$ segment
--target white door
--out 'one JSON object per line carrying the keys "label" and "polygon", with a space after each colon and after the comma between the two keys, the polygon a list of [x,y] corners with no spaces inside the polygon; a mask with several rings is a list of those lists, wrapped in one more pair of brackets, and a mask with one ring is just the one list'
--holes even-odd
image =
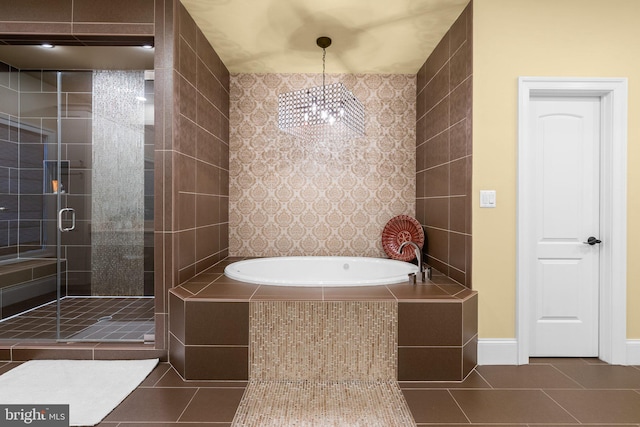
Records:
{"label": "white door", "polygon": [[600,138],[600,97],[563,97],[532,97],[530,105],[530,140],[535,146],[535,200],[533,216],[535,225],[535,246],[531,282],[530,357],[598,357],[599,297],[599,243],[585,244],[589,237],[599,238]]}

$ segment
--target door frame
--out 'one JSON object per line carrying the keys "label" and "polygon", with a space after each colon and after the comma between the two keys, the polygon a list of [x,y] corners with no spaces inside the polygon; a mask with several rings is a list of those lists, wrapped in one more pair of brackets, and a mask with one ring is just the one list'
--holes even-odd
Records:
{"label": "door frame", "polygon": [[599,336],[599,358],[607,363],[626,365],[626,296],[627,280],[626,270],[627,256],[626,243],[627,199],[627,78],[518,77],[518,165],[517,208],[516,271],[516,335],[518,364],[529,364],[529,359],[531,270],[535,239],[532,206],[534,202],[532,195],[534,186],[533,163],[534,155],[530,141],[529,104],[533,96],[597,96],[601,98],[600,197],[600,237],[604,243],[600,245]]}

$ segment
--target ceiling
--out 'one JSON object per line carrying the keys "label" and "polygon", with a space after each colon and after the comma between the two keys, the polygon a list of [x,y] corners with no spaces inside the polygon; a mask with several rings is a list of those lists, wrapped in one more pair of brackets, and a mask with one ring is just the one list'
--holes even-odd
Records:
{"label": "ceiling", "polygon": [[322,73],[322,51],[314,41],[320,36],[328,36],[334,41],[326,51],[326,73],[339,73],[415,74],[444,35],[469,2],[469,0],[324,0],[320,1],[302,0],[181,0],[231,73]]}

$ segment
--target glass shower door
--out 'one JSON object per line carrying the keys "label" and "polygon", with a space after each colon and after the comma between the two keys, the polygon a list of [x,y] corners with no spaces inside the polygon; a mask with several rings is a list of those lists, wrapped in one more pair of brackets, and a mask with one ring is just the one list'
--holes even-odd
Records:
{"label": "glass shower door", "polygon": [[[41,59],[26,62],[28,55],[17,55],[21,48],[0,50],[0,339],[23,340],[96,341],[152,341],[154,332],[153,223],[154,176],[153,72],[137,70],[91,70],[83,63],[80,51],[72,70],[57,71],[58,65],[39,67]],[[153,69],[152,55],[145,63],[145,68]],[[139,47],[121,47],[132,51]]]}
{"label": "glass shower door", "polygon": [[68,341],[142,341],[153,337],[153,245],[152,240],[153,206],[153,131],[148,119],[148,107],[153,105],[153,81],[145,78],[145,71],[94,70],[62,73],[61,91],[63,100],[61,123],[61,147],[62,171],[68,161],[69,182],[62,197],[63,216],[68,215],[67,227],[71,228],[75,218],[75,228],[67,232],[63,223],[61,230],[61,249],[67,261],[66,284],[61,300],[59,340]]}

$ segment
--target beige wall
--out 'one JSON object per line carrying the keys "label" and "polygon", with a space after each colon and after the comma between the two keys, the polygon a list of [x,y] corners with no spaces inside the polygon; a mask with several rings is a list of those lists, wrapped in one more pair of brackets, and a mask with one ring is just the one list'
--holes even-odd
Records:
{"label": "beige wall", "polygon": [[414,75],[327,75],[327,84],[342,81],[365,106],[365,136],[349,140],[319,143],[301,140],[278,130],[278,93],[322,85],[321,74],[237,74],[231,76],[229,241],[231,256],[353,255],[368,256],[385,256],[381,243],[381,233],[387,221],[398,214],[415,215],[415,107],[416,79]]}
{"label": "beige wall", "polygon": [[[640,34],[640,1],[634,0],[474,0],[473,119],[473,285],[479,292],[479,337],[484,338],[515,338],[516,217],[517,129],[517,78],[523,76],[626,77],[629,83],[628,180],[627,335],[629,339],[640,339],[640,262],[640,249],[635,243],[640,236],[640,226],[637,221],[640,209],[640,171],[635,167],[640,161],[640,132],[635,119],[640,113]],[[497,205],[496,209],[479,209],[479,189],[497,189]]]}

